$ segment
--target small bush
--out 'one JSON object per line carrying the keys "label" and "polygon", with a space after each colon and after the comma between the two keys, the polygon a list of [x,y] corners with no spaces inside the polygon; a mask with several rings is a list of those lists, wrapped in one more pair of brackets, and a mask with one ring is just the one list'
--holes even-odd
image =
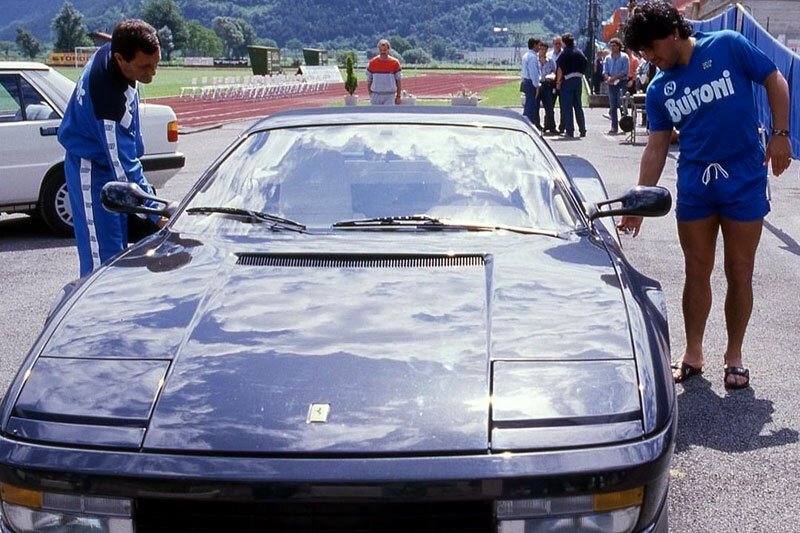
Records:
{"label": "small bush", "polygon": [[347,92],[352,96],[355,92],[358,84],[357,79],[354,73],[353,59],[352,56],[348,56],[346,60],[346,74],[344,86]]}

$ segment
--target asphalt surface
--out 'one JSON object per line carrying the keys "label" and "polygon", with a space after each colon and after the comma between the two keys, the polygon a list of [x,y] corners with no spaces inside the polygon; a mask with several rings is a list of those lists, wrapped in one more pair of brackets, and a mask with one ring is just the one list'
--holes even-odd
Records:
{"label": "asphalt surface", "polygon": [[[672,531],[713,532],[800,532],[800,443],[800,394],[797,350],[800,319],[798,304],[800,281],[800,214],[796,206],[800,197],[800,161],[796,161],[782,177],[772,179],[772,211],[767,218],[754,274],[755,302],[745,346],[745,364],[751,368],[752,388],[728,393],[723,386],[722,369],[725,340],[723,305],[725,289],[721,245],[713,278],[714,301],[705,339],[706,373],[678,387],[679,427],[670,494],[670,524]],[[0,388],[4,391],[40,330],[47,313],[62,286],[78,275],[78,263],[73,241],[52,238],[27,216],[0,215],[0,267],[3,273],[0,288]],[[623,236],[623,246],[633,266],[664,284],[670,318],[673,360],[679,359],[685,346],[680,308],[683,269],[673,212],[665,217],[646,220],[638,238]],[[609,126],[602,109],[588,109],[588,137],[571,141],[556,137],[548,141],[558,154],[577,154],[592,161],[604,177],[611,197],[636,183],[639,159],[647,136],[638,135],[638,145],[624,144],[625,136],[605,136]],[[165,197],[178,198],[184,194],[206,167],[248,123],[237,123],[181,137],[180,148],[187,156],[187,166],[159,192]],[[675,192],[675,162],[678,152],[671,152],[660,184]]]}

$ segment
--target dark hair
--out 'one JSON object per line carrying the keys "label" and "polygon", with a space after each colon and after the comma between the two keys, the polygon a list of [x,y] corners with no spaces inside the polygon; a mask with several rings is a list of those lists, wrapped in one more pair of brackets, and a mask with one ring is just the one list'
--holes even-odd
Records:
{"label": "dark hair", "polygon": [[529,38],[528,41],[528,49],[533,49],[533,48],[538,46],[542,42],[537,38]]}
{"label": "dark hair", "polygon": [[626,24],[624,35],[625,48],[638,51],[651,46],[654,41],[666,38],[672,35],[674,31],[678,29],[678,34],[681,39],[688,39],[692,33],[692,26],[670,2],[663,0],[650,0],[634,9]]}
{"label": "dark hair", "polygon": [[621,49],[622,47],[622,41],[617,37],[613,37],[608,41],[608,45],[617,44]]}
{"label": "dark hair", "polygon": [[571,47],[574,46],[574,38],[572,33],[568,32],[561,36],[563,44],[567,47]]}
{"label": "dark hair", "polygon": [[112,53],[120,53],[126,61],[130,61],[135,57],[137,52],[140,51],[147,55],[151,55],[157,52],[160,47],[157,32],[150,24],[138,19],[130,19],[119,22],[115,27],[112,34],[111,49]]}

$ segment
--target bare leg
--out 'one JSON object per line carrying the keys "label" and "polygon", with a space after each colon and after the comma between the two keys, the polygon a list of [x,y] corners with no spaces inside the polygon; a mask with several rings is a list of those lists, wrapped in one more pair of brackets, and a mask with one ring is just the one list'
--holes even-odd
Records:
{"label": "bare leg", "polygon": [[[742,347],[745,333],[752,310],[753,304],[752,278],[756,252],[760,239],[763,224],[762,220],[751,222],[738,222],[722,218],[721,224],[724,246],[724,254],[725,272],[728,285],[725,303],[725,311],[728,340],[725,356],[725,363],[730,366],[742,366]],[[726,380],[732,385],[745,383],[746,379],[742,376],[729,375]]]}
{"label": "bare leg", "polygon": [[685,280],[682,303],[687,346],[682,361],[696,368],[702,368],[704,359],[702,343],[706,324],[712,301],[712,295],[710,281],[715,259],[716,243],[720,222],[716,215],[701,220],[689,222],[678,222],[678,232],[685,259]]}

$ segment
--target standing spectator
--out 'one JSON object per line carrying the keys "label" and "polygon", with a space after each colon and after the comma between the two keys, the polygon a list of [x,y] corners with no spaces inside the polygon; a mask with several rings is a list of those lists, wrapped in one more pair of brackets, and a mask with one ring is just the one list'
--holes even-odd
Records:
{"label": "standing spectator", "polygon": [[630,94],[635,94],[636,90],[636,74],[640,63],[639,54],[636,52],[628,49],[624,52],[628,56],[629,67],[626,88],[626,92]]}
{"label": "standing spectator", "polygon": [[[703,337],[712,302],[711,280],[718,236],[721,230],[724,246],[724,270],[728,286],[724,305],[728,339],[724,355],[723,378],[726,389],[737,389],[749,386],[749,370],[743,366],[742,346],[753,303],[752,275],[764,217],[770,209],[767,193],[767,164],[771,163],[773,175],[779,176],[789,167],[792,155],[788,134],[789,94],[787,82],[770,59],[740,34],[729,30],[692,34],[691,26],[669,1],[659,0],[645,3],[634,11],[625,30],[626,46],[639,51],[660,69],[648,87],[646,102],[650,131],[641,160],[638,184],[655,185],[661,177],[674,127],[680,131],[680,153],[678,164],[676,213],[678,234],[685,260],[683,303],[686,349],[674,374],[674,381],[682,382],[702,372],[704,364]],[[754,82],[765,87],[771,111],[773,127],[766,150],[760,141],[753,92]],[[623,216],[619,227],[639,234],[642,217]]]}
{"label": "standing spectator", "polygon": [[538,52],[540,41],[531,37],[528,41],[528,51],[523,55],[521,63],[521,89],[525,96],[525,102],[523,110],[523,115],[529,119],[533,124],[540,128],[540,124],[538,104],[538,95],[540,80],[538,57]]}
{"label": "standing spectator", "polygon": [[593,94],[600,94],[603,81],[605,81],[604,74],[604,60],[606,56],[606,50],[598,50],[594,62],[593,69],[592,82]]}
{"label": "standing spectator", "polygon": [[562,38],[565,47],[557,61],[557,78],[556,85],[560,93],[561,109],[566,138],[574,138],[575,120],[582,138],[586,136],[585,116],[582,108],[582,92],[583,74],[586,70],[588,61],[582,51],[575,48],[573,34],[565,33]]}
{"label": "standing spectator", "polygon": [[547,57],[557,63],[559,57],[563,50],[563,43],[561,35],[555,35],[552,40],[553,49],[548,52]]}
{"label": "standing spectator", "polygon": [[615,37],[609,40],[610,54],[604,61],[604,77],[608,87],[609,115],[611,122],[611,128],[608,133],[612,135],[618,134],[618,114],[621,104],[621,97],[625,94],[629,70],[628,55],[621,53],[622,43],[619,38]]}
{"label": "standing spectator", "polygon": [[160,58],[160,47],[156,29],[141,20],[132,19],[119,22],[114,29],[111,42],[104,45],[95,53],[84,69],[77,83],[58,131],[58,139],[66,151],[64,167],[80,264],[80,275],[84,277],[128,245],[127,215],[107,211],[101,206],[100,193],[103,186],[110,181],[128,181],[137,183],[145,192],[154,192],[143,174],[140,158],[144,152],[139,119],[137,82],[150,83],[155,75]]}
{"label": "standing spectator", "polygon": [[554,116],[556,64],[554,60],[547,57],[548,43],[542,42],[539,51],[539,58],[540,84],[538,103],[544,108],[544,126],[543,131],[547,134],[557,134],[556,126]]}
{"label": "standing spectator", "polygon": [[366,81],[371,105],[399,105],[401,100],[401,66],[398,60],[390,55],[391,46],[389,40],[381,39],[378,43],[378,54],[369,61],[366,70]]}
{"label": "standing spectator", "polygon": [[[558,59],[563,51],[563,43],[561,35],[555,35],[552,40],[553,49],[549,51],[548,56],[551,59],[557,64]],[[559,104],[559,123],[558,130],[559,134],[564,132],[564,122],[563,113]],[[555,94],[554,108],[557,102],[560,104],[560,93],[558,87]]]}

